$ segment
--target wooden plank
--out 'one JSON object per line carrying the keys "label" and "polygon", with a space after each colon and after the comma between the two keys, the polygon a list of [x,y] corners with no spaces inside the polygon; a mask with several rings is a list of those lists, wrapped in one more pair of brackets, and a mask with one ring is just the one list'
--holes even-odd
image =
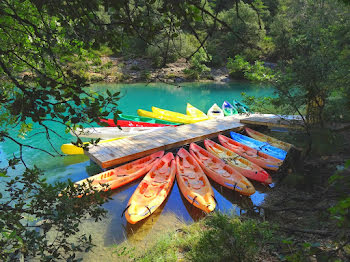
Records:
{"label": "wooden plank", "polygon": [[210,120],[188,125],[185,125],[174,128],[170,127],[163,128],[153,132],[145,134],[101,144],[96,147],[92,150],[86,153],[91,159],[103,168],[107,168],[119,164],[136,159],[161,150],[166,150],[193,142],[197,142],[207,138],[212,138],[223,132],[240,129],[244,126],[232,118],[228,117],[218,120]]}
{"label": "wooden plank", "polygon": [[299,119],[293,120],[288,120],[277,117],[260,117],[254,116],[256,117],[251,117],[245,118],[240,120],[240,122],[244,124],[257,125],[262,125],[270,127],[274,127],[291,128],[298,129],[302,128],[303,121]]}

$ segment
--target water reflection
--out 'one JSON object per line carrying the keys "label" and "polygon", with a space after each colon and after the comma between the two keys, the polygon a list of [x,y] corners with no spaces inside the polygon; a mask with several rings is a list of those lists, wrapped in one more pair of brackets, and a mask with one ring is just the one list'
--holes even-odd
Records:
{"label": "water reflection", "polygon": [[188,213],[191,217],[194,220],[192,221],[197,221],[203,218],[207,215],[205,212],[191,204],[183,195],[180,191],[180,194],[182,202],[186,209]]}

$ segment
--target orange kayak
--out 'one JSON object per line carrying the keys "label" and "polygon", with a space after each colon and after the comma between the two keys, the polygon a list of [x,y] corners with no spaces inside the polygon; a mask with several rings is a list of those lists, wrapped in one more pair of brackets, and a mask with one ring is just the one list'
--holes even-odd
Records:
{"label": "orange kayak", "polygon": [[226,148],[236,153],[254,163],[263,168],[272,170],[277,171],[281,165],[282,165],[283,161],[279,159],[273,157],[260,151],[258,151],[234,140],[222,135],[219,135],[218,138],[221,144]]}
{"label": "orange kayak", "polygon": [[229,165],[246,177],[260,182],[268,184],[272,183],[271,176],[262,168],[237,154],[222,146],[208,139],[204,141],[205,148],[211,153],[215,155],[225,161]]}
{"label": "orange kayak", "polygon": [[253,185],[249,182],[250,181],[237,171],[220,159],[207,151],[201,147],[194,143],[191,143],[190,148],[190,152],[191,154],[206,174],[216,182],[221,185],[234,190],[244,195],[251,195],[255,193],[255,189]]}
{"label": "orange kayak", "polygon": [[117,188],[137,179],[142,176],[146,174],[152,167],[154,163],[164,155],[164,151],[160,151],[145,157],[115,168],[85,179],[74,183],[77,185],[81,185],[85,184],[88,185],[89,181],[91,182],[93,189],[100,191],[104,190],[105,191]]}
{"label": "orange kayak", "polygon": [[140,183],[131,197],[128,203],[127,209],[125,215],[126,219],[129,223],[134,224],[143,219],[149,216],[161,205],[168,195],[171,189],[174,182],[176,170],[176,166],[174,157],[172,153],[168,153],[155,163],[152,168],[143,179]]}
{"label": "orange kayak", "polygon": [[209,213],[215,209],[216,205],[214,197],[214,193],[212,188],[208,179],[195,159],[191,156],[189,152],[182,147],[178,152],[176,156],[176,161],[177,171],[176,176],[179,187],[184,197],[192,204],[198,208],[203,210],[204,212]]}
{"label": "orange kayak", "polygon": [[259,132],[249,128],[245,127],[245,130],[248,135],[253,138],[260,141],[265,142],[266,142],[272,146],[282,149],[287,152],[292,146],[293,145],[279,140],[275,138],[271,137]]}

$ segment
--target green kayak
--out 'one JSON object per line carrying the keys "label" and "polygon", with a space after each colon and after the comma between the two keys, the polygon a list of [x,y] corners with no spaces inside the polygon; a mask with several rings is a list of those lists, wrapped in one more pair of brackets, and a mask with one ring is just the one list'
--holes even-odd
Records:
{"label": "green kayak", "polygon": [[153,123],[158,124],[175,125],[181,125],[181,124],[168,121],[157,119],[145,117],[136,116],[132,115],[119,114],[119,119],[122,120],[135,121],[140,122]]}
{"label": "green kayak", "polygon": [[241,102],[237,100],[233,100],[233,107],[235,107],[239,113],[247,113],[251,112],[251,111],[248,106]]}
{"label": "green kayak", "polygon": [[238,114],[238,113],[237,109],[233,106],[227,101],[224,101],[222,106],[222,110],[223,110],[225,116],[229,116],[231,115]]}

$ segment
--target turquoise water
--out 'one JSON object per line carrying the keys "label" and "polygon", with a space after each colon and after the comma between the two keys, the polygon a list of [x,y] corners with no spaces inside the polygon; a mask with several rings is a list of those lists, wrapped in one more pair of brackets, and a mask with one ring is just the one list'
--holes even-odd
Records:
{"label": "turquoise water", "polygon": [[[220,107],[224,100],[241,99],[241,93],[244,92],[249,95],[262,96],[272,96],[272,89],[242,82],[226,84],[200,83],[189,83],[183,84],[179,87],[163,84],[125,84],[121,85],[111,84],[99,84],[89,88],[102,94],[108,89],[112,91],[120,91],[122,97],[119,104],[122,113],[136,115],[136,109],[150,110],[154,106],[179,112],[186,113],[186,103],[188,102],[205,112],[216,102]],[[109,222],[99,226],[103,228],[103,245],[108,245],[122,241],[142,230],[142,226],[154,228],[157,221],[156,217],[171,213],[185,222],[189,222],[199,218],[204,214],[190,206],[180,193],[176,182],[166,202],[158,212],[150,217],[147,221],[134,226],[127,224],[125,218],[119,217],[140,180],[132,184],[121,188],[113,192],[112,200],[103,206],[108,210]],[[45,175],[49,182],[71,180],[76,181],[98,173],[102,171],[99,167],[85,156],[64,156],[52,157],[42,152],[24,148],[24,159],[30,166],[34,163],[45,171]],[[218,203],[218,209],[223,211],[240,213],[250,206],[260,204],[263,200],[266,187],[256,184],[257,192],[251,197],[243,197],[212,182]],[[60,145],[74,140],[70,134],[66,134],[64,127],[50,122],[49,126],[62,136],[51,135],[51,142],[59,152]],[[0,144],[0,165],[4,166],[8,157],[18,153],[18,148],[14,143],[7,141]],[[22,142],[54,152],[43,134],[28,136]],[[21,167],[16,170],[11,170],[9,174],[19,174]],[[37,127],[32,133],[44,131]],[[92,222],[91,226],[96,227]]]}

